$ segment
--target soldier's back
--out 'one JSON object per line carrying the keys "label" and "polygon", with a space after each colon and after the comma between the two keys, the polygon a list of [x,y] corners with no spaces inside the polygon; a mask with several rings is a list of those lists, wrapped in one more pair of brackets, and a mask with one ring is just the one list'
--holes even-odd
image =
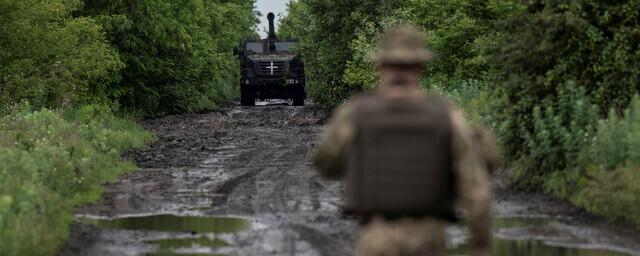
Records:
{"label": "soldier's back", "polygon": [[354,99],[354,122],[356,134],[353,146],[349,152],[346,177],[347,185],[347,211],[361,216],[382,215],[388,218],[416,217],[429,216],[446,220],[454,220],[455,180],[451,167],[451,121],[449,113],[449,101],[438,96],[421,96],[406,98],[389,98],[374,94],[368,94]]}

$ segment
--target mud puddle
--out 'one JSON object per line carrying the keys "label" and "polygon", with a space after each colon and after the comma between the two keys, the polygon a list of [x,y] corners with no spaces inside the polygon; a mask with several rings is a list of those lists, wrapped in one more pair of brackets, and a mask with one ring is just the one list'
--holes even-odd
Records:
{"label": "mud puddle", "polygon": [[248,229],[250,225],[249,221],[240,218],[222,217],[199,217],[187,216],[165,215],[154,215],[150,216],[131,217],[111,219],[91,218],[80,218],[76,220],[80,223],[93,225],[105,229],[132,230],[161,231],[188,232],[192,234],[207,233],[217,234],[228,233],[234,233]]}
{"label": "mud puddle", "polygon": [[77,218],[77,222],[88,225],[92,225],[101,229],[119,231],[133,231],[156,232],[157,239],[152,239],[144,241],[144,243],[155,247],[151,253],[145,255],[226,255],[224,254],[210,254],[225,248],[229,248],[235,246],[226,240],[225,235],[232,234],[247,230],[251,228],[251,222],[245,219],[229,217],[204,217],[188,216],[166,215],[153,215],[151,216],[139,216],[110,219],[100,218],[91,218],[85,217]]}
{"label": "mud puddle", "polygon": [[[118,218],[112,219],[80,217],[76,220],[80,223],[90,225],[106,230],[129,231],[163,232],[165,237],[173,237],[144,241],[144,243],[155,246],[154,251],[144,255],[212,255],[225,256],[230,254],[210,254],[237,246],[226,240],[225,235],[235,234],[241,232],[251,232],[252,225],[250,221],[246,219],[230,217],[204,217],[165,215],[153,215]],[[567,230],[579,228],[566,223],[563,219],[545,218],[532,218],[514,217],[512,218],[499,218],[494,221],[494,227],[493,256],[627,256],[632,254],[617,252],[613,248],[609,248],[605,245],[585,244],[580,243],[581,239],[575,237]],[[452,244],[450,254],[455,256],[470,255],[470,248],[465,242],[461,244]],[[457,237],[455,232],[449,236]]]}
{"label": "mud puddle", "polygon": [[[588,243],[590,241],[574,236],[571,231],[582,227],[572,225],[567,223],[563,219],[545,218],[530,218],[514,217],[512,218],[498,218],[494,220],[494,229],[493,250],[491,255],[496,256],[609,256],[629,256],[629,253],[624,253],[625,248],[611,248],[610,245]],[[449,254],[454,256],[470,255],[470,247],[465,243],[454,245]]]}

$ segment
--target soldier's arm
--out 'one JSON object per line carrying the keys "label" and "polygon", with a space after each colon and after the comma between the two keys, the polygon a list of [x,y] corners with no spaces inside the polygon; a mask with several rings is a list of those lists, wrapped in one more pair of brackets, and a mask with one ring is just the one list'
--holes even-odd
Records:
{"label": "soldier's arm", "polygon": [[489,177],[485,166],[479,161],[478,156],[473,150],[472,131],[466,124],[462,112],[458,110],[452,112],[453,130],[453,140],[454,170],[456,174],[458,194],[461,205],[465,213],[465,218],[468,227],[471,233],[471,240],[472,256],[488,255],[490,248],[490,243],[492,238],[491,227],[491,210],[492,198]]}
{"label": "soldier's arm", "polygon": [[494,137],[489,130],[484,127],[477,126],[479,127],[473,127],[473,141],[474,143],[473,148],[476,153],[481,159],[481,164],[484,164],[486,168],[490,175],[493,174],[500,165],[502,160],[501,158],[499,149],[497,145]]}
{"label": "soldier's arm", "polygon": [[341,178],[344,173],[346,159],[345,158],[347,148],[352,142],[355,136],[355,127],[352,118],[353,107],[351,103],[347,103],[337,109],[327,126],[325,131],[322,136],[320,144],[315,150],[313,154],[313,162],[319,169],[324,176],[328,178]]}

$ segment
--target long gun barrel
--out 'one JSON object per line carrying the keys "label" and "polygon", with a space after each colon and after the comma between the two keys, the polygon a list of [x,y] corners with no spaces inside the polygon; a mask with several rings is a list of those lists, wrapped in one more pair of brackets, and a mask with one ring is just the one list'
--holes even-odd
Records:
{"label": "long gun barrel", "polygon": [[267,17],[269,21],[269,30],[268,39],[277,39],[277,37],[275,31],[275,26],[274,22],[275,16],[272,12],[268,13]]}

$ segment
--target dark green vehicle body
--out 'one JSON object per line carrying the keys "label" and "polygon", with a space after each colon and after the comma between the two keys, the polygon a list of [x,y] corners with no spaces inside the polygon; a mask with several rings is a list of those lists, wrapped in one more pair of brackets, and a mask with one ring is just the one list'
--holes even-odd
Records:
{"label": "dark green vehicle body", "polygon": [[276,16],[269,12],[270,29],[268,38],[262,40],[252,41],[244,41],[241,45],[238,52],[241,66],[241,104],[247,106],[255,106],[255,99],[279,99],[292,100],[294,105],[299,106],[304,105],[304,100],[306,99],[304,65],[302,59],[292,51],[296,43],[294,40],[279,40],[275,34],[273,21]]}

